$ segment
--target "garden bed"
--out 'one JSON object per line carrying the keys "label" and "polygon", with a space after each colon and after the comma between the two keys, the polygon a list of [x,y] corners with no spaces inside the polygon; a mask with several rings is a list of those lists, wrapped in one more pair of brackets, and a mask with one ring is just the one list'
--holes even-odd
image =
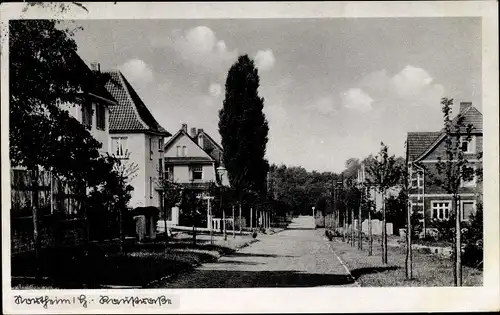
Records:
{"label": "garden bed", "polygon": [[[388,264],[384,265],[381,261],[381,246],[377,243],[373,243],[373,256],[368,256],[368,244],[363,242],[363,250],[358,250],[356,242],[356,247],[352,247],[347,243],[342,242],[341,239],[336,238],[331,244],[334,250],[347,266],[353,275],[361,286],[381,286],[385,287],[398,286],[413,286],[422,287],[445,286],[453,286],[453,261],[449,258],[445,258],[432,254],[428,250],[422,249],[413,250],[413,280],[406,280],[405,269],[406,249],[402,247],[388,247]],[[463,286],[481,286],[483,282],[483,275],[482,271],[474,268],[463,266]],[[368,268],[378,271],[374,273],[363,273],[359,271]]]}

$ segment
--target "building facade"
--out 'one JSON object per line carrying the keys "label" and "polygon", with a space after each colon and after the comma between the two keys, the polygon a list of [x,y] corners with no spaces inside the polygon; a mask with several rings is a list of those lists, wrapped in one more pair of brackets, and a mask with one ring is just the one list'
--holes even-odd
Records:
{"label": "building facade", "polygon": [[131,176],[130,184],[134,187],[130,204],[132,208],[149,206],[160,207],[160,193],[158,189],[158,180],[163,171],[163,145],[165,137],[172,136],[155,119],[147,107],[124,76],[120,71],[107,71],[107,77],[106,88],[116,100],[117,104],[110,113],[109,124],[109,149],[111,154],[121,159],[124,164],[130,167],[137,166],[136,172]]}
{"label": "building facade", "polygon": [[[447,220],[452,216],[453,197],[435,182],[437,172],[436,167],[439,160],[446,161],[445,131],[441,130],[436,132],[412,132],[408,133],[406,154],[409,180],[409,200],[412,213],[417,213],[424,235],[435,232],[434,223]],[[459,135],[460,139],[459,148],[463,151],[464,157],[472,168],[476,170],[482,169],[483,134],[482,123],[482,114],[468,102],[461,102],[459,114],[451,123],[456,124],[459,115],[463,116],[463,126],[472,125],[471,139],[466,139],[466,130],[461,130]],[[476,211],[477,204],[482,198],[482,182],[475,176],[471,181],[461,181],[459,191],[459,213],[462,221],[467,221],[472,213]]]}
{"label": "building facade", "polygon": [[[189,134],[187,124],[183,124],[178,132],[169,139],[165,145],[164,150],[164,178],[176,183],[181,184],[184,188],[196,191],[200,196],[205,193],[211,184],[219,185],[229,186],[229,182],[227,174],[223,175],[221,178],[217,171],[218,167],[222,166],[222,147],[213,140],[203,129],[191,128]],[[180,216],[179,208],[175,207],[167,210],[167,215],[168,225],[175,225],[179,224]],[[163,224],[160,220],[159,225]]]}

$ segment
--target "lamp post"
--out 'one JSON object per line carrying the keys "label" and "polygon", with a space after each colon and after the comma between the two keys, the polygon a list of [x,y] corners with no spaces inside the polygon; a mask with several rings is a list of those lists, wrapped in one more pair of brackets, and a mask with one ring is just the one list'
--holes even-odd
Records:
{"label": "lamp post", "polygon": [[225,213],[223,203],[223,197],[224,187],[223,180],[226,170],[221,164],[216,170],[218,175],[219,175],[220,185],[221,192],[220,201],[220,206],[222,211],[223,229],[224,240],[227,240],[226,228],[226,224]]}

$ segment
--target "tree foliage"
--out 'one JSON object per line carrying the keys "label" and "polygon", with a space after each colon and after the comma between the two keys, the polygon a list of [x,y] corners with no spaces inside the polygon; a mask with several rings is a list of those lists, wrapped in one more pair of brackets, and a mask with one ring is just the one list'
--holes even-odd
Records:
{"label": "tree foliage", "polygon": [[278,165],[273,164],[270,168],[269,177],[269,185],[272,192],[271,198],[276,205],[282,216],[289,212],[293,212],[296,214],[311,214],[311,206],[317,206],[319,211],[325,210],[333,205],[329,201],[331,197],[333,183],[337,180],[337,175],[330,172],[318,172],[314,171],[310,172],[301,167]]}
{"label": "tree foliage", "polygon": [[246,190],[251,190],[260,193],[265,193],[266,178],[269,166],[264,157],[268,140],[268,123],[263,112],[264,100],[257,94],[260,82],[258,71],[253,62],[247,55],[239,56],[237,61],[229,70],[225,87],[225,98],[222,108],[219,113],[219,130],[222,140],[222,145],[224,149],[223,158],[224,164],[228,172],[231,185],[240,193]]}
{"label": "tree foliage", "polygon": [[82,70],[85,66],[76,54],[76,42],[72,39],[73,33],[66,29],[58,29],[56,21],[44,20],[12,20],[10,24],[9,56],[10,66],[10,99],[9,114],[10,118],[9,139],[9,149],[11,164],[15,166],[24,166],[31,169],[37,166],[52,170],[54,174],[93,186],[102,183],[101,172],[114,163],[101,156],[98,151],[102,146],[79,121],[72,117],[62,105],[73,106],[82,106],[89,100],[86,93],[95,89],[96,79],[91,71]]}

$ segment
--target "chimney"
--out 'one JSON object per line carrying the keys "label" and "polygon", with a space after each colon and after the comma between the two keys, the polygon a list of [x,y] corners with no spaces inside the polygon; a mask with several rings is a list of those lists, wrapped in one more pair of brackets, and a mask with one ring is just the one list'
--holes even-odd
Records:
{"label": "chimney", "polygon": [[181,129],[183,131],[186,133],[187,133],[187,124],[183,123]]}
{"label": "chimney", "polygon": [[200,128],[199,130],[198,128],[198,133],[204,132],[202,131],[204,130]]}
{"label": "chimney", "polygon": [[197,129],[195,128],[191,128],[191,137],[194,138],[196,137],[197,133]]}
{"label": "chimney", "polygon": [[95,72],[100,72],[100,63],[96,62],[92,62],[90,65],[91,70]]}
{"label": "chimney", "polygon": [[472,102],[460,102],[460,113],[464,112],[467,109],[472,106]]}

